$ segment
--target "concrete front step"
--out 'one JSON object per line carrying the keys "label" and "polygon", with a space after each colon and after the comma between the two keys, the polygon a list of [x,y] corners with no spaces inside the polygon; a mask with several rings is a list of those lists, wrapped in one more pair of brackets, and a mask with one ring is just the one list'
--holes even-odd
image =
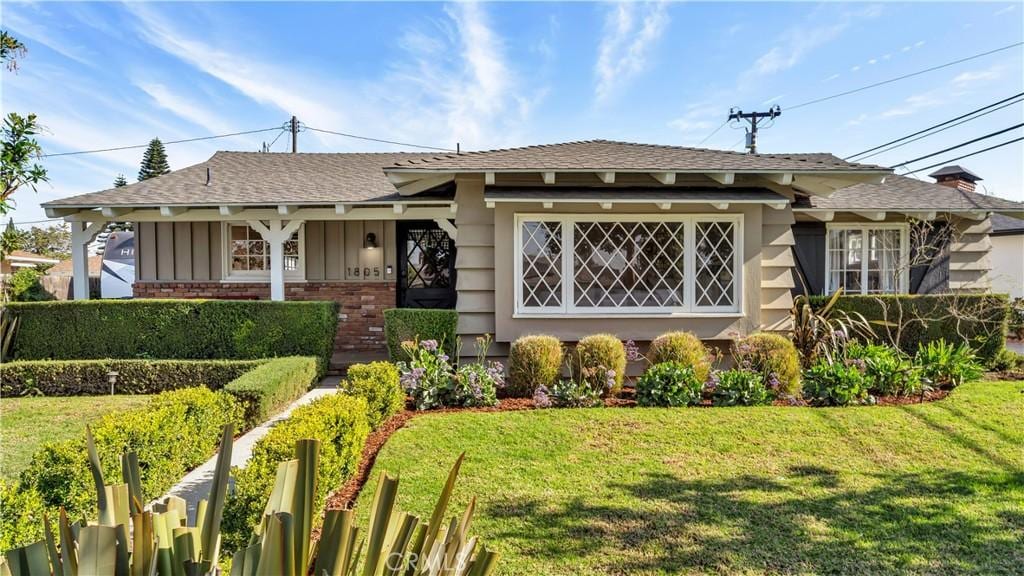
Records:
{"label": "concrete front step", "polygon": [[386,351],[366,352],[343,352],[335,351],[331,358],[328,370],[328,375],[335,376],[344,376],[348,367],[354,364],[359,364],[377,361],[388,361],[388,355]]}

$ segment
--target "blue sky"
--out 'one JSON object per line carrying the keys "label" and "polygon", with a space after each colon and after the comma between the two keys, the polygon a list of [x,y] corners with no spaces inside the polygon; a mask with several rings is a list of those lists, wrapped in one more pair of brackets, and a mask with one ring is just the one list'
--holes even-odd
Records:
{"label": "blue sky", "polygon": [[[1024,91],[1024,50],[1020,47],[851,96],[788,111],[789,106],[1024,40],[1024,5],[1017,3],[716,3],[456,3],[3,3],[0,22],[29,46],[20,72],[1,74],[3,111],[36,112],[47,129],[40,142],[49,153],[141,144],[156,136],[169,140],[279,126],[293,113],[308,126],[424,145],[481,149],[594,138],[695,146],[722,123],[731,105],[750,110],[780,104],[784,114],[760,135],[761,152],[827,151],[845,156]],[[38,202],[108,187],[119,172],[134,180],[142,149],[45,159],[52,180],[36,194],[20,190],[14,218],[20,222],[45,218]],[[869,160],[887,165],[905,161],[1021,122],[1024,105],[1018,104]],[[1024,202],[1024,147],[1019,143],[960,162],[981,175],[987,192]],[[275,132],[168,146],[172,169],[200,162],[219,149],[255,150]],[[306,131],[300,135],[300,151],[380,151],[396,147]],[[725,127],[706,142],[706,147],[741,149],[743,132]],[[1020,136],[1020,130],[963,150],[968,151]],[[272,149],[284,152],[288,139],[282,136]]]}

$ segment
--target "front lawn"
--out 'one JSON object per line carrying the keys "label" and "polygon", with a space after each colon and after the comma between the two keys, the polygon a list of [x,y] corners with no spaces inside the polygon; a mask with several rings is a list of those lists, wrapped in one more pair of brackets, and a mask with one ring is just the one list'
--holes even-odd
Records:
{"label": "front lawn", "polygon": [[44,443],[50,441],[60,441],[82,436],[85,425],[110,412],[123,410],[143,405],[148,397],[144,395],[118,395],[114,396],[39,397],[20,397],[0,399],[0,471],[4,477],[15,478],[29,462],[33,453]]}
{"label": "front lawn", "polygon": [[922,405],[844,408],[792,408],[784,407],[652,409],[631,408],[563,409],[518,412],[421,414],[385,444],[358,503],[364,524],[378,475],[384,469],[401,474],[400,506],[411,512],[428,517],[451,463],[462,450],[467,453],[452,509],[461,511],[475,495],[478,509],[472,532],[502,553],[499,574],[774,573],[1013,573],[1024,563],[1024,382],[981,382],[964,385],[945,400]]}

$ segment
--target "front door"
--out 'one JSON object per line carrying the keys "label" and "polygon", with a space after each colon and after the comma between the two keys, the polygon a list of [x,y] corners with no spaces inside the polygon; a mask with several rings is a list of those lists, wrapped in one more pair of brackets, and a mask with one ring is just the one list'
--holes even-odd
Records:
{"label": "front door", "polygon": [[398,277],[397,306],[404,308],[432,308],[451,309],[455,307],[456,298],[455,281],[455,245],[451,238],[432,221],[398,221],[396,225],[397,231],[397,250]]}

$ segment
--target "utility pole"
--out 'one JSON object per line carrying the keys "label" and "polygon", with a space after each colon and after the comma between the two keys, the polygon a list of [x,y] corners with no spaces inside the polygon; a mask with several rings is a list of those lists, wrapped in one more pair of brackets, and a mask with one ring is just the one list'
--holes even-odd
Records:
{"label": "utility pole", "polygon": [[781,115],[781,108],[777,105],[771,108],[768,112],[757,112],[745,113],[736,108],[730,109],[729,120],[742,121],[746,120],[750,123],[750,127],[747,132],[746,142],[746,146],[751,154],[756,154],[758,123],[763,119],[768,119],[772,120]]}
{"label": "utility pole", "polygon": [[297,146],[298,130],[299,124],[297,120],[296,116],[292,115],[290,122],[290,127],[292,142],[292,152],[293,154],[297,152]]}

